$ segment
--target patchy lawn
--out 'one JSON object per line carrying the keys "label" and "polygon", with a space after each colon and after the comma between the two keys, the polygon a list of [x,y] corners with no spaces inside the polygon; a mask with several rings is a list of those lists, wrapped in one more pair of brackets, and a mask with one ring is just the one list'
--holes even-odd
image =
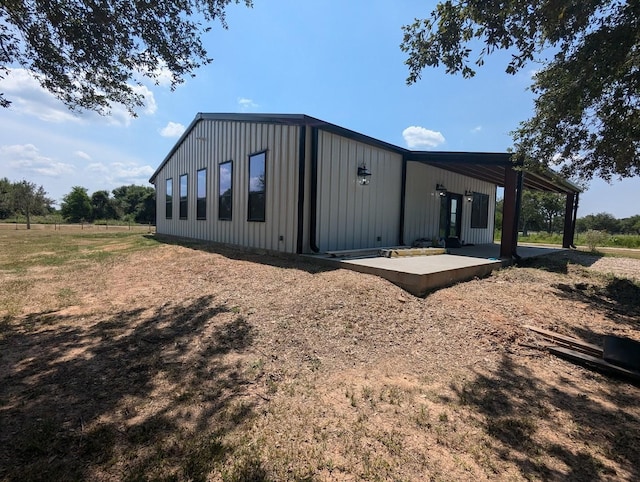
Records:
{"label": "patchy lawn", "polygon": [[174,480],[636,480],[640,478],[640,388],[574,365],[532,347],[537,338],[522,325],[532,324],[597,343],[608,333],[640,339],[640,259],[604,258],[577,252],[562,253],[436,292],[421,300],[374,276],[230,250],[166,243],[135,233],[0,232],[0,480]]}

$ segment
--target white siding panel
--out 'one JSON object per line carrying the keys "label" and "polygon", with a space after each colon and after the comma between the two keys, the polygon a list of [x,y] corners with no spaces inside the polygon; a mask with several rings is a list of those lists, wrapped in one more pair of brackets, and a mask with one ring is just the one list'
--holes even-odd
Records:
{"label": "white siding panel", "polygon": [[[157,203],[158,213],[157,228],[159,233],[278,251],[295,252],[297,235],[297,203],[298,149],[299,127],[261,123],[203,120],[198,123],[159,173],[156,180],[158,197]],[[249,155],[266,150],[266,222],[247,222],[248,190],[248,169]],[[233,209],[231,221],[218,221],[219,164],[230,160],[233,162]],[[207,168],[207,221],[196,220],[196,206],[197,170]],[[189,177],[189,208],[187,221],[178,218],[179,201],[179,176],[186,172]],[[166,179],[170,177],[174,178],[174,219],[166,220],[164,216],[165,199],[164,194]]]}
{"label": "white siding panel", "polygon": [[404,239],[405,243],[410,244],[417,239],[422,238],[430,239],[438,236],[439,232],[440,206],[440,198],[436,190],[436,184],[443,184],[449,192],[463,195],[466,190],[489,195],[488,227],[485,229],[471,228],[471,204],[464,196],[462,206],[462,219],[461,240],[466,243],[479,244],[491,243],[493,238],[495,211],[495,185],[421,163],[409,161],[407,165],[407,180],[405,206],[405,222]]}
{"label": "white siding panel", "polygon": [[[400,218],[400,202],[402,167],[402,158],[400,154],[372,146],[321,130],[318,136],[318,183],[317,244],[321,252],[335,250],[354,249],[397,245],[398,241]],[[360,185],[357,180],[357,167],[364,162],[372,174],[369,185]]]}

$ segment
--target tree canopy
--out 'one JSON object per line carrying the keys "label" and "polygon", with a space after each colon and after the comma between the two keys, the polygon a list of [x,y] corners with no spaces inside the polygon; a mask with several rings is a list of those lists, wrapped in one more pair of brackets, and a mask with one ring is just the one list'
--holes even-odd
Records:
{"label": "tree canopy", "polygon": [[92,220],[93,210],[91,201],[86,188],[79,186],[73,186],[71,192],[64,196],[61,206],[61,214],[67,221],[74,222],[80,222]]}
{"label": "tree canopy", "polygon": [[151,187],[135,185],[129,185],[127,186],[121,186],[113,190],[114,200],[123,212],[123,216],[132,220],[138,223],[155,223],[155,189]]}
{"label": "tree canopy", "polygon": [[[31,72],[43,86],[71,108],[91,109],[106,113],[113,102],[122,103],[135,116],[134,109],[144,103],[143,95],[136,89],[143,75],[157,82],[164,69],[168,70],[172,89],[201,65],[211,62],[201,40],[202,34],[210,29],[209,24],[217,19],[226,28],[225,9],[232,2],[252,5],[251,0],[161,0],[153,1],[119,0],[104,2],[70,0],[49,2],[36,1],[0,2],[0,79],[5,78],[13,66],[19,65]],[[0,105],[7,107],[11,102],[0,92]]]}
{"label": "tree canopy", "polygon": [[534,117],[522,122],[514,134],[514,150],[532,166],[555,164],[566,174],[588,180],[596,176],[610,181],[612,177],[630,177],[640,175],[640,2],[633,0],[517,0],[497,1],[475,0],[449,0],[438,4],[430,16],[403,27],[404,37],[401,47],[408,55],[406,62],[409,68],[408,83],[416,83],[425,67],[443,66],[448,74],[460,73],[467,78],[475,75],[475,68],[482,66],[486,57],[498,49],[512,53],[505,71],[512,75],[535,61],[537,72],[533,77],[531,89],[536,95]]}
{"label": "tree canopy", "polygon": [[47,197],[47,193],[42,186],[38,186],[34,183],[25,180],[13,182],[6,178],[0,179],[0,219],[5,219],[12,216],[21,215],[25,216],[28,230],[31,226],[31,215],[42,215],[54,210],[51,205],[54,201]]}

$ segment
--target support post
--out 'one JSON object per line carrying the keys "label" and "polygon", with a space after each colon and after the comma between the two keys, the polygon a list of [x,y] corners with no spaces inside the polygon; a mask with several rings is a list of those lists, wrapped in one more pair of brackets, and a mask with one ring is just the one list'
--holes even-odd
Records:
{"label": "support post", "polygon": [[523,188],[524,184],[524,171],[520,169],[517,173],[516,186],[517,191],[516,194],[515,210],[514,215],[514,224],[515,228],[513,232],[512,247],[512,256],[517,260],[521,259],[517,252],[518,240],[519,230],[518,230],[521,211],[522,201]]}
{"label": "support post", "polygon": [[563,237],[563,248],[569,248],[574,246],[575,225],[577,210],[577,193],[570,192],[572,193],[567,193],[566,200],[564,224]]}
{"label": "support post", "polygon": [[502,232],[500,251],[500,258],[507,258],[511,259],[512,255],[515,250],[515,244],[514,240],[517,240],[517,222],[515,221],[517,197],[517,183],[518,179],[517,172],[510,166],[505,168],[503,211]]}

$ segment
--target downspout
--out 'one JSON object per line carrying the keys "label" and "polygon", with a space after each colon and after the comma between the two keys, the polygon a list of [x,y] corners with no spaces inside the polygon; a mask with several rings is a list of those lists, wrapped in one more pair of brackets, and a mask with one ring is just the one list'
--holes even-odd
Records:
{"label": "downspout", "polygon": [[297,239],[296,254],[302,254],[304,247],[304,212],[305,190],[305,173],[306,161],[305,157],[306,153],[306,125],[301,125],[299,133],[299,159],[298,192],[297,217]]}
{"label": "downspout", "polygon": [[312,127],[311,142],[311,169],[310,192],[310,215],[309,238],[310,248],[314,253],[318,253],[319,251],[316,238],[317,234],[317,226],[318,182],[318,127]]}
{"label": "downspout", "polygon": [[405,155],[403,155],[402,160],[402,174],[401,185],[400,208],[399,233],[398,238],[400,247],[404,245],[405,210],[406,190],[407,163],[408,162]]}
{"label": "downspout", "polygon": [[520,169],[517,175],[517,184],[516,182],[517,189],[515,209],[514,218],[514,224],[515,228],[513,231],[512,256],[517,262],[521,259],[517,252],[517,248],[518,236],[519,230],[518,230],[521,211],[522,197],[523,184],[524,178],[524,171]]}

